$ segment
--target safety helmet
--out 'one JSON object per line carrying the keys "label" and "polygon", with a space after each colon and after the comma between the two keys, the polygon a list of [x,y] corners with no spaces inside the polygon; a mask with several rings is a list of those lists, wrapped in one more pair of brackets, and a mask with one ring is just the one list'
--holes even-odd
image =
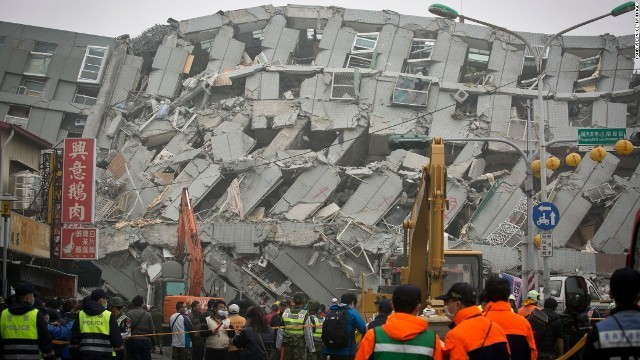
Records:
{"label": "safety helmet", "polygon": [[509,300],[517,301],[516,300],[516,299],[515,295],[511,294],[510,296],[509,294]]}
{"label": "safety helmet", "polygon": [[527,293],[527,298],[529,299],[538,300],[540,299],[540,295],[538,291],[534,290],[532,290]]}
{"label": "safety helmet", "polygon": [[109,305],[117,307],[124,307],[124,301],[121,297],[115,296],[109,299]]}

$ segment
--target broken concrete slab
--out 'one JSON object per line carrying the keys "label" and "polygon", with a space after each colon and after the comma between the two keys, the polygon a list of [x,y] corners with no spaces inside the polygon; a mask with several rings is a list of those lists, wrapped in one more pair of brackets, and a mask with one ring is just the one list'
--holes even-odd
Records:
{"label": "broken concrete slab", "polygon": [[[250,171],[244,172],[239,175],[239,192],[240,198],[245,214],[249,213],[267,196],[279,185],[282,180],[282,173],[278,167],[274,164],[262,165],[264,166],[255,167]],[[225,192],[225,195],[220,199],[216,205],[219,208],[225,208],[230,213],[226,205],[228,192]]]}
{"label": "broken concrete slab", "polygon": [[215,161],[225,161],[236,160],[249,154],[256,144],[256,141],[244,133],[238,132],[233,132],[215,136],[211,139],[212,151],[212,155]]}
{"label": "broken concrete slab", "polygon": [[287,213],[286,217],[290,219],[300,220],[304,220],[310,216],[321,207],[324,203],[333,193],[340,182],[340,178],[334,168],[326,165],[320,165],[302,173],[270,211],[271,214],[278,214]]}
{"label": "broken concrete slab", "polygon": [[355,221],[361,222],[367,225],[373,226],[381,219],[391,206],[393,206],[399,197],[402,190],[402,181],[398,175],[388,172],[381,172],[369,177],[359,185],[357,190],[349,199],[341,209],[342,215]]}

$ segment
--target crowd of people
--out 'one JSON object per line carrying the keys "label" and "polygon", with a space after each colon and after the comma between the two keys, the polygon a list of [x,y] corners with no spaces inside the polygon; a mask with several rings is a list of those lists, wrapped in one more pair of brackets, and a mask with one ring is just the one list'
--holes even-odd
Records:
{"label": "crowd of people", "polygon": [[[576,323],[567,323],[557,312],[558,302],[552,297],[546,299],[540,308],[540,293],[530,290],[521,307],[517,309],[508,280],[493,276],[485,282],[485,287],[480,295],[468,283],[456,283],[443,295],[436,298],[444,302],[444,312],[451,321],[450,328],[443,339],[429,327],[429,319],[422,316],[421,289],[411,285],[402,285],[395,288],[391,299],[377,298],[376,303],[378,312],[368,324],[356,310],[358,299],[354,293],[344,293],[340,299],[334,298],[328,307],[297,292],[289,299],[276,302],[269,307],[255,306],[242,301],[210,300],[207,304],[178,302],[174,313],[169,319],[172,359],[217,360],[284,360],[453,359],[556,359],[575,344],[566,341],[571,326],[578,327]],[[15,287],[15,292],[0,316],[1,359],[151,359],[151,352],[162,351],[162,336],[155,336],[156,331],[161,332],[162,316],[159,309],[147,307],[139,295],[127,303],[120,297],[108,297],[104,290],[98,288],[80,302],[73,299],[40,301],[32,285],[23,281]],[[584,349],[576,356],[583,359],[636,359],[640,351],[640,272],[624,267],[613,272],[610,283],[610,294],[615,304],[607,318],[593,324],[588,332]],[[357,341],[356,333],[361,333],[361,340]]]}

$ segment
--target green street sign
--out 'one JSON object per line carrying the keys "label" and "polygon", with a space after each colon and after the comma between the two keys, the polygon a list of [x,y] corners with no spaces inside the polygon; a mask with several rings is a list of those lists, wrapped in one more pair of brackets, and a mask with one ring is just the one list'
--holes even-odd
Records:
{"label": "green street sign", "polygon": [[613,145],[618,141],[627,137],[627,128],[578,128],[578,146]]}

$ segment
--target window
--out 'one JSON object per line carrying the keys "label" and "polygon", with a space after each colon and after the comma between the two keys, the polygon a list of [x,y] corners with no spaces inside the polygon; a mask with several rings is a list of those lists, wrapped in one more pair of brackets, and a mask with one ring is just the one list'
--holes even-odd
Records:
{"label": "window", "polygon": [[307,40],[320,41],[322,37],[323,31],[324,30],[314,29],[308,29],[306,30],[307,36]]}
{"label": "window", "polygon": [[569,125],[572,127],[591,127],[592,123],[593,103],[590,101],[569,101],[568,104],[568,109]]}
{"label": "window", "polygon": [[375,32],[376,33],[358,33],[353,41],[351,52],[347,61],[347,67],[352,68],[371,68],[375,49],[378,39],[379,33]]}
{"label": "window", "polygon": [[93,105],[96,103],[99,90],[99,88],[95,87],[86,87],[78,86],[73,102],[78,104],[89,105]]}
{"label": "window", "polygon": [[343,73],[332,73],[332,78],[331,99],[344,100],[356,100],[356,88],[354,80],[354,73],[348,72]]}
{"label": "window", "polygon": [[252,43],[255,44],[262,44],[260,43],[264,40],[265,34],[265,30],[263,29],[259,29],[261,30],[256,30],[252,31]]}
{"label": "window", "polygon": [[466,61],[463,70],[462,82],[467,83],[472,83],[476,84],[484,81],[484,77],[487,73],[490,51],[474,48],[469,48]]}
{"label": "window", "polygon": [[412,41],[411,48],[407,62],[405,72],[416,75],[421,75],[425,76],[428,75],[430,61],[434,46],[435,46],[435,40],[431,39],[422,39],[414,38]]}
{"label": "window", "polygon": [[578,71],[578,78],[575,84],[574,88],[574,92],[592,92],[596,91],[597,87],[597,83],[600,75],[601,67],[601,54],[592,57],[584,58],[580,61]]}
{"label": "window", "polygon": [[13,124],[15,124],[25,129],[29,118],[31,108],[23,106],[15,105],[9,105],[9,109],[4,121]]}
{"label": "window", "polygon": [[[526,141],[527,139],[527,125],[528,111],[530,111],[531,119],[535,119],[533,111],[533,104],[531,101],[529,109],[526,100],[513,97],[510,118],[508,124],[507,137],[511,139]],[[531,120],[531,130],[532,132],[531,137],[534,142],[538,141],[538,122]]]}
{"label": "window", "polygon": [[[528,47],[525,48],[522,68],[520,78],[520,88],[531,88],[535,89],[538,84],[535,84],[537,76],[537,70],[534,55],[530,52]],[[545,54],[542,56],[542,49],[543,51],[544,46],[533,46],[533,50],[539,57],[541,55],[543,60],[542,69],[546,65],[546,61],[548,57],[549,49],[547,47]]]}
{"label": "window", "polygon": [[48,43],[40,42],[36,42],[33,49],[30,53],[24,71],[25,74],[37,76],[46,76],[51,57],[57,49],[57,44]]}
{"label": "window", "polygon": [[24,95],[38,97],[42,97],[44,92],[45,82],[39,81],[39,77],[38,79],[23,78],[19,87],[16,93]]}
{"label": "window", "polygon": [[422,106],[427,106],[428,92],[431,83],[428,80],[408,75],[400,75],[397,79],[393,94],[393,103],[399,105]]}
{"label": "window", "polygon": [[101,82],[101,78],[105,67],[109,49],[108,47],[88,46],[87,47],[83,61],[78,78],[78,82],[98,84]]}
{"label": "window", "polygon": [[207,40],[200,42],[200,46],[201,50],[205,51],[208,53],[210,50],[212,46],[214,40],[212,39],[208,40]]}

